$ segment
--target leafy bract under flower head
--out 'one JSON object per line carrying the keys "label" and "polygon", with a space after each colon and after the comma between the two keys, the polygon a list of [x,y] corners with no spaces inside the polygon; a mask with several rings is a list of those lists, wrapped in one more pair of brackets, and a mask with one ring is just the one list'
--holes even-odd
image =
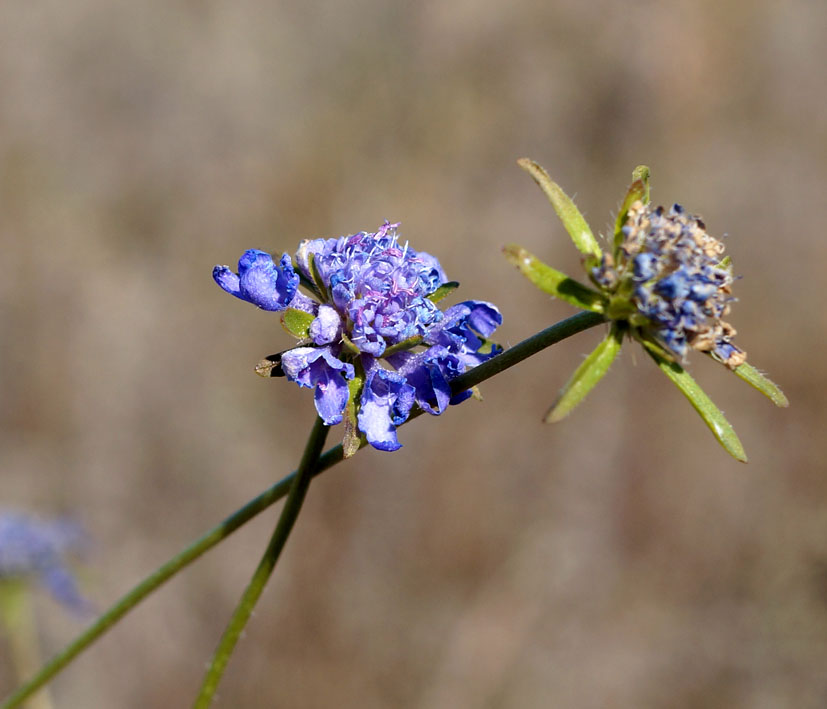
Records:
{"label": "leafy bract under flower head", "polygon": [[[270,359],[265,372],[284,375],[301,386],[314,388],[317,412],[327,425],[339,424],[347,413],[351,423],[348,431],[361,431],[371,445],[383,451],[400,448],[394,429],[407,419],[414,403],[431,414],[440,414],[448,404],[466,399],[468,394],[451,397],[450,380],[501,350],[487,339],[503,319],[493,304],[469,300],[442,312],[436,303],[444,291],[458,285],[449,282],[436,258],[399,242],[398,225],[386,222],[374,233],[364,232],[333,239],[314,239],[301,242],[294,260],[284,253],[277,265],[267,253],[251,249],[241,257],[237,275],[226,266],[216,266],[212,275],[224,290],[265,310],[283,311],[283,327],[300,340],[299,346]],[[299,282],[309,290],[310,298],[296,288]],[[352,440],[346,450],[356,452]]]}
{"label": "leafy bract under flower head", "polygon": [[25,514],[9,510],[0,510],[0,581],[33,578],[37,580],[63,605],[76,612],[87,612],[91,606],[81,595],[71,572],[66,565],[65,558],[69,553],[82,551],[85,546],[85,537],[77,525],[69,521],[44,522]]}
{"label": "leafy bract under flower head", "polygon": [[727,420],[681,366],[690,349],[701,351],[718,360],[781,407],[788,404],[785,396],[774,384],[746,362],[746,355],[732,340],[736,330],[722,319],[730,313],[733,278],[728,260],[723,258],[724,244],[707,233],[704,223],[676,204],[669,210],[649,207],[649,169],[641,165],[633,172],[633,181],[621,206],[610,251],[603,251],[573,201],[551,179],[543,168],[526,158],[518,162],[543,189],[583,258],[583,265],[595,289],[578,282],[547,265],[518,245],[505,246],[505,255],[536,286],[547,293],[583,309],[602,314],[610,324],[608,335],[576,370],[548,412],[546,421],[559,421],[583,399],[607,371],[619,352],[624,335],[638,340],[662,370],[688,398],[721,443],[736,459],[746,461],[742,446]]}

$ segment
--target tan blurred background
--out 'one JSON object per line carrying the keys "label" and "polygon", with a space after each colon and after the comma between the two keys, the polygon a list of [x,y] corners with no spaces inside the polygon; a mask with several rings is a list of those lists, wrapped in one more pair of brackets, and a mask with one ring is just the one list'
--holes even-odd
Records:
{"label": "tan blurred background", "polygon": [[[771,373],[793,400],[785,412],[703,357],[694,357],[690,369],[730,417],[751,456],[747,467],[729,460],[678,392],[631,346],[582,408],[555,428],[539,423],[545,408],[600,333],[583,333],[483,385],[484,403],[472,402],[402,429],[403,450],[393,455],[366,451],[315,481],[293,539],[228,670],[216,707],[403,708],[667,707],[804,708],[827,706],[827,470],[824,462],[825,196],[827,192],[827,4],[811,0],[741,2],[338,2],[176,1],[12,0],[0,4],[0,328],[1,503],[47,514],[75,513],[96,540],[81,582],[102,609],[165,559],[295,466],[314,413],[309,392],[252,374],[255,361],[290,344],[276,318],[223,294],[209,277],[214,263],[234,263],[245,248],[292,251],[301,237],[342,235],[398,219],[413,247],[437,254],[464,298],[491,299],[506,315],[499,340],[512,344],[574,311],[534,290],[501,258],[500,245],[515,240],[575,276],[579,261],[542,194],[514,162],[524,154],[542,163],[576,199],[595,229],[605,233],[636,163],[651,165],[655,202],[680,201],[726,240],[741,279],[732,320],[753,363]],[[273,508],[171,582],[91,649],[53,685],[57,707],[188,707],[217,639],[268,538],[278,511]],[[58,651],[82,626],[40,593],[43,646]],[[0,689],[11,686],[9,663],[0,660]]]}

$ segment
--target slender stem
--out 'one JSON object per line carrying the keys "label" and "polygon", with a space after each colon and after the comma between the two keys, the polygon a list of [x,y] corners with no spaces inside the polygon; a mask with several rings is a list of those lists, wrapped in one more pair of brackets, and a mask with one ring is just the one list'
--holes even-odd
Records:
{"label": "slender stem", "polygon": [[[0,618],[6,631],[11,658],[17,675],[21,680],[36,669],[41,663],[34,607],[30,586],[26,581],[16,579],[0,580]],[[44,688],[30,698],[29,709],[52,709],[53,705],[48,689]]]}
{"label": "slender stem", "polygon": [[[12,709],[18,706],[42,686],[47,683],[133,608],[160,586],[246,523],[287,494],[297,473],[293,472],[244,505],[157,569],[118,600],[79,636],[41,668],[38,673],[5,700],[0,709]],[[465,373],[451,382],[452,390],[456,393],[472,387],[556,343],[604,322],[603,316],[590,312],[582,312],[551,326]],[[343,461],[343,450],[340,444],[323,453],[313,473],[313,477]]]}
{"label": "slender stem", "polygon": [[319,461],[329,429],[318,416],[306,445],[304,453],[277,524],[266,550],[228,624],[215,652],[193,709],[207,709],[210,705],[231,655],[244,628],[275,567],[299,514],[316,467]]}

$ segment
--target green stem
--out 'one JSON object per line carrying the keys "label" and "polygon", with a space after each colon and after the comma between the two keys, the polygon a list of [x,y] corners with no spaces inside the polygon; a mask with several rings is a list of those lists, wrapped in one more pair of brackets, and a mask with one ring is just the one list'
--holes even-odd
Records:
{"label": "green stem", "polygon": [[[29,584],[25,580],[9,579],[0,581],[0,618],[5,629],[11,658],[17,675],[21,680],[36,669],[41,663],[35,615]],[[44,688],[30,698],[29,709],[52,709],[53,705],[47,689]]]}
{"label": "green stem", "polygon": [[329,429],[318,416],[307,442],[304,453],[277,524],[266,550],[230,620],[215,652],[193,709],[207,709],[210,705],[231,655],[273,571],[298,516],[315,470],[319,461]]}
{"label": "green stem", "polygon": [[[123,596],[70,644],[41,668],[38,673],[6,699],[0,709],[14,709],[55,676],[147,596],[210,549],[222,541],[244,524],[286,495],[297,474],[293,472],[254,498],[157,569]],[[465,373],[451,382],[453,391],[460,392],[472,387],[556,343],[604,322],[598,313],[582,312],[551,326]],[[343,450],[340,444],[323,453],[313,473],[315,477],[343,460]]]}

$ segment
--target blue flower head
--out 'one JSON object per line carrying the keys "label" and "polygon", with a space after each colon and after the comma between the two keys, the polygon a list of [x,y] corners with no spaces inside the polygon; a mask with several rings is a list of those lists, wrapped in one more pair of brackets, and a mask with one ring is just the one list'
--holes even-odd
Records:
{"label": "blue flower head", "polygon": [[16,579],[35,579],[45,587],[58,602],[75,612],[84,613],[90,611],[90,604],[80,593],[73,575],[66,564],[65,559],[70,553],[83,551],[86,545],[86,538],[77,525],[69,521],[44,522],[24,514],[8,510],[0,510],[0,581]]}
{"label": "blue flower head", "polygon": [[[270,359],[269,374],[283,374],[301,386],[315,389],[316,410],[327,425],[339,424],[346,415],[374,448],[391,451],[400,448],[395,429],[408,418],[414,404],[436,416],[450,404],[469,398],[470,391],[452,397],[450,380],[501,350],[487,339],[503,319],[494,305],[479,301],[466,301],[441,312],[436,302],[453,288],[436,258],[399,242],[398,225],[386,222],[375,233],[363,232],[338,238],[302,241],[293,260],[285,253],[277,265],[267,253],[251,249],[241,257],[237,275],[225,266],[216,266],[213,273],[216,282],[226,291],[265,310],[282,311],[284,328],[301,340],[298,346]],[[309,291],[310,297],[297,289],[300,282]]]}

